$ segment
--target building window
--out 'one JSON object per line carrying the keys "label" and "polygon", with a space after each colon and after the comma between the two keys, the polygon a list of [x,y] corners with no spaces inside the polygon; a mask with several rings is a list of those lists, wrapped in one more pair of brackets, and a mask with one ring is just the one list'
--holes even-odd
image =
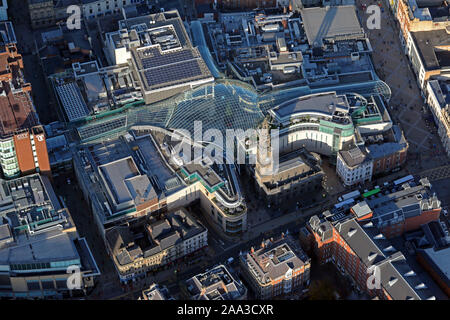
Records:
{"label": "building window", "polygon": [[67,289],[67,280],[65,279],[56,279],[56,287],[59,289]]}
{"label": "building window", "polygon": [[32,281],[27,281],[27,286],[29,291],[41,290],[40,289],[40,285],[38,280],[30,280]]}
{"label": "building window", "polygon": [[53,289],[55,288],[53,280],[44,280],[40,283],[42,283],[42,288],[45,289]]}

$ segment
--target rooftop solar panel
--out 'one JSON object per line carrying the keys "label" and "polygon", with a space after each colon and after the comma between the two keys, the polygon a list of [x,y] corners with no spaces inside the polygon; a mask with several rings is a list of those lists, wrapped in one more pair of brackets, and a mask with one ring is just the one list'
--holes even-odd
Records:
{"label": "rooftop solar panel", "polygon": [[142,65],[144,69],[154,68],[157,67],[173,63],[181,62],[181,61],[193,59],[194,56],[191,50],[183,50],[169,53],[161,54],[158,48],[154,48],[143,51]]}
{"label": "rooftop solar panel", "polygon": [[193,78],[202,74],[199,64],[197,60],[190,60],[184,62],[163,66],[159,68],[145,71],[144,74],[146,79],[149,86],[155,86],[160,84],[167,83],[183,79]]}
{"label": "rooftop solar panel", "polygon": [[78,87],[75,83],[65,83],[67,84],[60,85],[56,87],[56,90],[69,120],[70,121],[74,121],[89,115],[89,110],[85,103],[80,91]]}

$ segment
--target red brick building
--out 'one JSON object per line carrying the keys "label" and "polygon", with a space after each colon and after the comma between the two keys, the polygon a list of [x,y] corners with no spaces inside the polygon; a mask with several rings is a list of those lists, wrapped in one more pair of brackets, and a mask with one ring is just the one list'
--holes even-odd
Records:
{"label": "red brick building", "polygon": [[446,295],[450,298],[450,277],[449,273],[450,269],[449,263],[450,259],[450,246],[439,250],[435,250],[434,248],[423,249],[417,250],[417,259],[418,261],[430,275]]}
{"label": "red brick building", "polygon": [[[12,178],[22,174],[26,174],[38,172],[51,176],[51,172],[44,130],[39,124],[39,120],[31,98],[31,84],[25,81],[24,76],[24,68],[22,56],[18,52],[14,41],[10,42],[4,42],[0,47],[0,162],[3,176],[6,178]],[[11,25],[8,29],[8,38],[15,39]]]}
{"label": "red brick building", "polygon": [[430,299],[434,298],[406,262],[405,257],[393,247],[388,238],[401,235],[405,232],[418,229],[431,221],[438,220],[441,208],[441,203],[432,191],[428,179],[424,178],[419,181],[403,185],[394,193],[374,195],[356,204],[348,210],[340,208],[325,211],[320,218],[314,215],[308,222],[305,230],[300,233],[300,239],[314,254],[321,263],[333,262],[341,272],[350,275],[359,290],[367,292],[370,296],[382,299],[396,300],[415,299]]}
{"label": "red brick building", "polygon": [[37,172],[50,176],[51,172],[44,131],[42,126],[35,126],[29,130],[25,130],[18,132],[13,136],[17,159],[18,160],[19,168],[22,174],[27,174]]}
{"label": "red brick building", "polygon": [[403,132],[398,126],[394,125],[391,130],[388,131],[383,134],[384,139],[384,143],[380,144],[371,144],[367,145],[367,148],[373,161],[372,175],[374,176],[380,174],[387,173],[396,168],[402,167],[406,161],[409,145],[404,136]]}
{"label": "red brick building", "polygon": [[363,291],[371,296],[386,300],[417,300],[434,298],[407,263],[405,257],[393,247],[389,241],[380,232],[369,219],[358,221],[358,216],[340,214],[332,215],[328,212],[327,218],[314,216],[306,223],[309,231],[309,240],[316,256],[321,263],[332,262],[341,272],[349,275],[353,280],[358,290]]}
{"label": "red brick building", "polygon": [[419,181],[418,185],[411,186],[407,184],[398,191],[385,195],[366,200],[369,207],[373,209],[374,215],[373,222],[387,238],[395,237],[401,235],[406,232],[418,229],[422,225],[439,219],[441,208],[441,203],[437,197],[430,189],[430,182],[425,178]]}

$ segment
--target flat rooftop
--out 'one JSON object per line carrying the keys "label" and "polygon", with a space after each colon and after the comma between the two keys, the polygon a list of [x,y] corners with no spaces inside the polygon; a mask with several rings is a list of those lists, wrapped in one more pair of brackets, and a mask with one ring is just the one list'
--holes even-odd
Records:
{"label": "flat rooftop", "polygon": [[168,289],[164,286],[162,287],[156,284],[152,284],[148,289],[144,290],[143,291],[143,295],[145,300],[173,300],[173,299],[170,295]]}
{"label": "flat rooftop", "polygon": [[188,290],[192,295],[194,299],[205,300],[225,300],[240,299],[246,292],[246,288],[240,283],[236,281],[228,270],[224,265],[218,265],[203,273],[197,275],[188,280],[187,281]]}
{"label": "flat rooftop", "polygon": [[447,27],[447,29],[443,29],[428,31],[411,32],[411,35],[417,47],[418,51],[426,70],[434,70],[446,67],[450,67],[450,51],[448,47],[450,46],[450,27]]}
{"label": "flat rooftop", "polygon": [[119,29],[127,29],[129,30],[134,29],[138,31],[145,31],[151,29],[168,26],[173,28],[179,41],[182,46],[191,46],[191,44],[183,23],[177,11],[173,10],[174,11],[168,11],[161,13],[153,14],[142,16],[125,19],[119,21]]}
{"label": "flat rooftop", "polygon": [[[162,156],[148,133],[134,136],[134,130],[130,132],[113,139],[107,139],[90,144],[81,145],[78,153],[74,157],[75,162],[84,172],[83,179],[95,196],[97,204],[103,208],[101,217],[107,220],[113,218],[116,213],[122,213],[126,210],[137,209],[138,205],[144,204],[153,206],[153,199],[161,200],[186,186]],[[113,206],[109,209],[105,202]]]}
{"label": "flat rooftop", "polygon": [[450,80],[431,80],[431,78],[428,82],[434,92],[439,103],[442,108],[444,108],[449,105],[450,105]]}
{"label": "flat rooftop", "polygon": [[16,130],[28,128],[39,124],[30,96],[27,92],[19,91],[14,92],[9,83],[2,81],[0,88],[0,135],[8,135],[14,133]]}
{"label": "flat rooftop", "polygon": [[435,250],[434,248],[420,249],[419,251],[425,259],[438,274],[441,278],[446,284],[448,286],[450,286],[450,246],[439,250]]}
{"label": "flat rooftop", "polygon": [[279,165],[278,172],[279,174],[285,171],[293,169],[299,167],[304,167],[302,171],[304,172],[308,172],[312,174],[321,170],[318,164],[320,160],[320,156],[317,154],[313,154],[309,152],[304,148],[284,154],[279,157]]}
{"label": "flat rooftop", "polygon": [[347,99],[344,95],[337,95],[336,92],[328,92],[324,93],[303,96],[286,102],[276,107],[271,110],[279,120],[300,113],[320,113],[330,117],[337,111],[348,113],[349,107]]}
{"label": "flat rooftop", "polygon": [[251,272],[261,283],[265,284],[284,276],[288,270],[295,270],[305,265],[309,260],[309,259],[299,246],[296,245],[286,237],[272,242],[269,240],[264,241],[264,247],[254,251],[254,253],[249,253],[244,257]]}
{"label": "flat rooftop", "polygon": [[8,248],[9,253],[8,262],[10,264],[35,263],[40,262],[68,260],[79,260],[79,256],[74,244],[67,233],[45,233],[41,235],[34,236],[32,241],[28,241],[24,239],[24,243],[19,242],[17,246]]}
{"label": "flat rooftop", "polygon": [[70,226],[72,222],[70,220],[67,213],[62,209],[58,199],[55,194],[47,177],[35,174],[11,180],[0,180],[0,220],[7,221],[13,233],[19,233],[22,231],[32,231],[37,232],[52,226],[61,225]]}
{"label": "flat rooftop", "polygon": [[192,174],[193,175],[196,174],[200,177],[199,178],[206,182],[210,188],[213,188],[217,186],[222,183],[223,183],[223,181],[219,176],[213,169],[208,166],[201,164],[193,162],[192,162],[184,165],[183,165],[182,169],[187,173],[190,178]]}
{"label": "flat rooftop", "polygon": [[305,8],[301,10],[301,14],[303,21],[306,34],[310,45],[320,47],[325,39],[357,39],[365,37],[364,31],[358,19],[355,6],[345,5],[347,6],[325,7],[319,7]]}
{"label": "flat rooftop", "polygon": [[192,81],[198,81],[202,80],[213,79],[211,74],[202,57],[197,49],[193,47],[186,32],[184,25],[177,11],[170,11],[168,12],[133,18],[119,21],[119,25],[120,29],[134,30],[141,42],[141,46],[137,48],[131,48],[131,52],[134,65],[140,77],[142,83],[147,91],[165,88],[178,85],[182,85]]}
{"label": "flat rooftop", "polygon": [[147,47],[136,49],[132,48],[132,55],[138,71],[147,90],[151,90],[183,84],[186,84],[192,81],[206,80],[212,78],[210,71],[203,60],[199,52],[196,48],[185,48],[170,52],[163,53],[160,46],[156,44],[156,47]]}
{"label": "flat rooftop", "polygon": [[155,144],[151,137],[148,135],[136,137],[134,141],[130,142],[132,149],[137,147],[138,149],[134,151],[134,153],[138,159],[145,167],[147,172],[146,173],[153,182],[156,189],[163,192],[167,195],[177,190],[183,185],[173,170],[172,171],[164,161]]}
{"label": "flat rooftop", "polygon": [[141,175],[132,157],[130,155],[129,157],[113,162],[100,166],[99,169],[105,182],[113,196],[116,205],[130,201],[133,201],[137,205],[150,199],[157,198],[157,196],[149,179],[146,175]]}

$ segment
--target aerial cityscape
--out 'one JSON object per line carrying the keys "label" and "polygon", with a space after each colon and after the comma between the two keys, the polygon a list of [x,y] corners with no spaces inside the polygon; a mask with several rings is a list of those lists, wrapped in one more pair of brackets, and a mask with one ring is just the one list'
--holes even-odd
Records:
{"label": "aerial cityscape", "polygon": [[[164,300],[169,305],[183,301],[177,314],[213,317],[214,313],[274,315],[277,300],[301,301],[320,300],[450,300],[450,1],[443,0],[0,0],[0,300]],[[224,303],[224,311],[194,305],[198,300],[248,301],[243,310]]]}

